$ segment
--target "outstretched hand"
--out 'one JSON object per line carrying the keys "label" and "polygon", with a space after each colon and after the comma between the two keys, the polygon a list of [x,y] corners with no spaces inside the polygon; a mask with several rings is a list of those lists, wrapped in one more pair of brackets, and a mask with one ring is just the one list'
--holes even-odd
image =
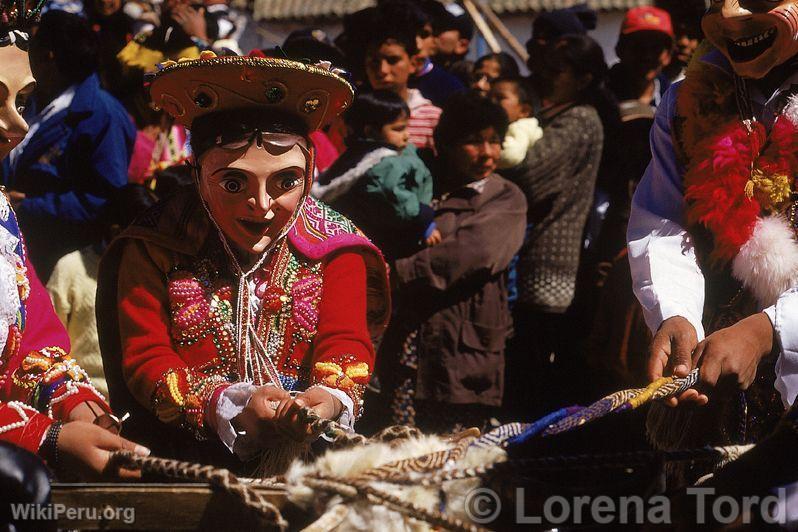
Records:
{"label": "outstretched hand", "polygon": [[150,454],[149,449],[119,436],[99,426],[83,421],[73,421],[63,425],[57,441],[57,446],[59,454],[60,469],[67,475],[74,475],[83,480],[96,480],[102,478],[110,478],[129,479],[140,478],[140,471],[129,470],[122,468],[114,471],[108,470],[109,461],[112,452],[126,450],[141,456],[146,456]]}

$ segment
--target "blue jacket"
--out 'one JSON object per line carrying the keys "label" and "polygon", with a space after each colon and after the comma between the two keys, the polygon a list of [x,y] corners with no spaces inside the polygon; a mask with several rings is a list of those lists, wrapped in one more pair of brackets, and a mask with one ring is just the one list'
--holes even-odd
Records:
{"label": "blue jacket", "polygon": [[136,135],[135,126],[123,107],[115,98],[101,88],[98,76],[91,75],[78,85],[71,105],[42,124],[19,155],[14,168],[10,167],[9,158],[4,163],[4,179],[6,187],[26,193],[27,197],[17,210],[21,219],[49,217],[68,222],[90,222],[95,220],[110,195],[127,183],[127,172]]}
{"label": "blue jacket", "polygon": [[50,270],[60,256],[98,240],[102,232],[96,221],[112,194],[127,183],[127,173],[136,134],[135,126],[122,105],[112,96],[101,88],[98,75],[91,75],[77,86],[71,105],[43,122],[18,155],[13,168],[8,157],[3,164],[4,183],[8,188],[25,193],[26,197],[17,209],[19,222],[27,241],[31,259],[43,279],[47,278]]}

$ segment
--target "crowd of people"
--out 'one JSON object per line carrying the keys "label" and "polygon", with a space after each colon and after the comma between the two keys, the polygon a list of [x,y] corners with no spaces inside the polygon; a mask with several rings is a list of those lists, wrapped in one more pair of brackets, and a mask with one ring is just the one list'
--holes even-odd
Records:
{"label": "crowd of people", "polygon": [[[586,33],[596,25],[596,14],[583,7],[545,13],[536,19],[528,45],[530,77],[522,77],[519,63],[510,53],[490,53],[471,63],[466,57],[474,31],[469,17],[436,1],[390,0],[348,16],[335,42],[314,27],[293,32],[281,46],[251,52],[249,57],[289,59],[346,69],[357,93],[346,112],[307,132],[314,148],[311,195],[352,220],[390,265],[391,321],[381,338],[358,359],[371,360],[362,398],[342,402],[353,418],[363,398],[365,417],[357,427],[368,433],[395,422],[443,432],[467,425],[486,427],[511,418],[530,418],[575,397],[576,386],[597,363],[611,370],[616,362],[633,366],[632,360],[595,360],[582,354],[599,307],[607,266],[623,252],[631,191],[641,174],[647,148],[639,140],[666,88],[682,71],[664,72],[673,60],[687,62],[691,50],[679,49],[669,14],[657,8],[633,8],[625,18],[617,48],[621,62],[608,70],[601,47]],[[172,205],[170,198],[192,184],[192,168],[201,152],[195,127],[189,144],[186,120],[151,99],[148,72],[211,52],[222,56],[236,53],[237,18],[224,3],[194,4],[173,0],[161,4],[97,2],[85,5],[49,3],[30,40],[30,64],[37,87],[21,95],[29,131],[4,162],[4,183],[26,242],[28,255],[69,334],[74,356],[100,392],[120,395],[114,384],[137,396],[130,409],[149,403],[167,366],[156,358],[152,375],[143,372],[159,335],[151,323],[163,310],[146,317],[146,302],[134,294],[159,276],[141,266],[153,260],[163,270],[158,254],[139,245],[117,252],[117,268],[99,288],[100,260],[118,234],[156,202]],[[118,324],[93,319],[109,292],[119,300]],[[123,353],[122,362],[104,368],[100,336],[121,342],[105,349]],[[182,412],[178,422],[204,431],[204,417]],[[164,329],[164,349],[179,338]],[[219,186],[240,188],[243,184],[230,179]],[[624,382],[608,372],[608,386]],[[621,137],[637,143],[633,154]],[[126,293],[134,300],[126,311]]]}
{"label": "crowd of people", "polygon": [[[241,18],[223,2],[91,0],[89,5],[52,1],[26,37],[0,47],[16,72],[0,71],[7,92],[3,181],[7,199],[0,203],[3,263],[0,326],[4,338],[0,436],[54,462],[59,451],[95,474],[104,468],[99,451],[127,448],[248,471],[256,460],[268,469],[315,437],[302,420],[302,407],[368,434],[398,423],[437,433],[537,418],[563,405],[588,402],[612,390],[641,385],[661,376],[669,355],[678,356],[680,376],[693,366],[685,345],[702,339],[700,297],[663,296],[663,283],[687,290],[698,269],[664,256],[665,247],[689,247],[669,221],[686,223],[680,186],[660,179],[694,157],[701,130],[681,121],[690,143],[674,146],[670,134],[675,96],[702,37],[699,17],[679,17],[657,7],[630,8],[623,19],[612,67],[590,33],[598,15],[584,6],[542,13],[535,19],[528,45],[527,77],[516,57],[504,52],[467,60],[474,29],[467,14],[435,0],[386,0],[344,18],[343,32],[333,40],[316,27],[295,31],[281,45],[240,55]],[[102,396],[109,395],[116,413],[129,413],[124,440],[112,434],[120,426]],[[761,323],[743,320],[744,330],[763,338]],[[760,197],[754,177],[745,187],[749,198]],[[686,392],[684,399],[705,403],[705,395]],[[779,401],[772,393],[757,406]],[[94,431],[98,418],[109,431]],[[708,226],[720,247],[724,238]],[[689,223],[706,223],[700,212]]]}

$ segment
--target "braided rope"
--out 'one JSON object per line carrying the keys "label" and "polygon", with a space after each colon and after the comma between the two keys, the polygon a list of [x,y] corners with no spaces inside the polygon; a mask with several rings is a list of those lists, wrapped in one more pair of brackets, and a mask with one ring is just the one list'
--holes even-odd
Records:
{"label": "braided rope", "polygon": [[412,483],[411,475],[415,475],[434,472],[441,469],[449,463],[456,462],[464,456],[472,442],[472,438],[466,437],[457,441],[454,447],[449,448],[419,456],[394,461],[364,471],[357,475],[356,480],[372,480],[399,483]]}
{"label": "braided rope", "polygon": [[614,397],[617,393],[610,396],[608,396],[553,424],[544,430],[541,434],[544,437],[550,436],[562,433],[583,425],[596,419],[603,417],[613,411]]}
{"label": "braided rope", "polygon": [[686,377],[673,379],[672,383],[664,385],[656,392],[652,398],[653,401],[678,395],[690,388],[694,387],[697,383],[699,378],[699,368],[696,368],[689,373]]}
{"label": "braided rope", "polygon": [[[361,498],[397,511],[412,519],[423,521],[434,526],[464,532],[474,532],[482,529],[436,510],[428,510],[368,484],[374,480],[394,484],[421,485],[427,487],[440,486],[446,482],[476,478],[504,471],[517,473],[519,469],[533,470],[602,469],[626,467],[632,464],[651,464],[654,459],[662,462],[685,461],[713,461],[721,467],[748,451],[754,445],[713,447],[680,451],[643,451],[598,455],[559,456],[505,461],[483,466],[440,471],[447,464],[458,461],[472,445],[480,448],[518,444],[536,435],[549,436],[566,431],[613,412],[637,408],[651,401],[674,396],[695,385],[698,379],[698,368],[683,378],[661,378],[641,389],[622,390],[609,395],[587,407],[570,407],[559,410],[531,424],[513,423],[495,429],[480,438],[464,437],[454,447],[417,457],[395,461],[363,472],[355,478],[342,478],[317,475],[304,478],[302,482],[309,487],[338,494],[347,499]],[[111,464],[148,471],[170,477],[208,482],[240,498],[246,506],[256,511],[270,523],[282,529],[288,526],[278,508],[227,470],[180,461],[138,456],[125,450],[111,454]],[[353,433],[334,421],[322,418],[310,408],[302,407],[299,419],[308,425],[314,433],[327,435],[335,444],[346,446],[368,444],[370,440],[361,435]],[[393,428],[370,441],[387,441],[415,436],[412,431],[400,431]]]}
{"label": "braided rope", "polygon": [[422,516],[422,520],[434,526],[453,531],[472,532],[483,532],[485,529],[466,522],[456,517],[448,516],[437,510],[427,510],[414,503],[402,499],[392,494],[386,492],[364,482],[356,481],[356,485],[360,491],[378,500],[384,505],[394,508],[412,519],[417,519]]}
{"label": "braided rope", "polygon": [[529,425],[524,433],[506,442],[508,446],[516,445],[520,444],[537,435],[548,427],[557,422],[577,412],[583,408],[579,406],[571,406],[559,410],[549,414]]}
{"label": "braided rope", "polygon": [[641,392],[627,401],[631,409],[635,409],[652,400],[655,393],[662,390],[665,386],[673,384],[674,380],[674,377],[664,377],[657,379],[651,383]]}
{"label": "braided rope", "polygon": [[206,482],[223,490],[237,497],[249,508],[255,511],[269,523],[283,530],[287,530],[288,524],[283,517],[279,509],[256,490],[241,481],[228,470],[199,464],[168,459],[138,456],[129,451],[116,451],[111,454],[109,467],[123,467],[141,470],[173,478]]}
{"label": "braided rope", "polygon": [[532,471],[545,471],[579,469],[601,470],[622,468],[639,464],[647,465],[657,461],[668,462],[716,462],[716,470],[735,460],[754,446],[749,444],[718,447],[707,447],[695,449],[674,451],[641,451],[595,455],[585,454],[566,456],[558,456],[527,459],[515,459],[491,464],[439,472],[422,478],[401,478],[385,479],[385,482],[396,484],[421,485],[426,487],[439,486],[447,482],[476,478],[484,478],[490,474],[506,472],[517,473],[521,470]]}
{"label": "braided rope", "polygon": [[558,456],[527,459],[515,459],[488,465],[446,471],[412,482],[427,486],[435,486],[448,482],[479,477],[483,478],[489,474],[506,471],[516,473],[520,470],[550,470],[591,469],[595,470],[614,469],[639,464],[650,464],[655,461],[670,462],[715,462],[717,470],[737,459],[755,446],[750,444],[671,451],[641,451],[595,455],[585,454],[566,456]]}
{"label": "braided rope", "polygon": [[471,446],[478,448],[485,448],[495,446],[503,446],[505,441],[518,437],[526,432],[531,424],[514,422],[493,429],[473,442]]}
{"label": "braided rope", "polygon": [[624,390],[611,394],[546,428],[540,435],[546,437],[562,433],[596,420],[614,412],[621,412],[631,409],[635,409],[654,400],[660,400],[675,396],[695,385],[699,376],[699,369],[697,368],[683,378],[664,377],[656,380],[644,388]]}
{"label": "braided rope", "polygon": [[428,510],[414,503],[400,498],[370,485],[367,480],[347,479],[323,476],[315,476],[303,479],[303,483],[310,487],[335,493],[350,499],[358,498],[364,498],[373,504],[379,504],[395,510],[412,519],[423,521],[431,525],[449,530],[461,532],[481,532],[485,530],[453,517],[447,516],[436,510]]}

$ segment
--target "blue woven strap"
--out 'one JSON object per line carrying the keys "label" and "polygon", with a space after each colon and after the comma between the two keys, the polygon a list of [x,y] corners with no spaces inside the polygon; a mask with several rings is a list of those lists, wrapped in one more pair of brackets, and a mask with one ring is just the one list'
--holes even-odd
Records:
{"label": "blue woven strap", "polygon": [[527,425],[526,430],[521,434],[511,439],[507,444],[509,446],[519,445],[536,436],[551,425],[577,412],[581,411],[584,407],[575,405],[569,407],[563,408],[547,415],[532,423]]}

